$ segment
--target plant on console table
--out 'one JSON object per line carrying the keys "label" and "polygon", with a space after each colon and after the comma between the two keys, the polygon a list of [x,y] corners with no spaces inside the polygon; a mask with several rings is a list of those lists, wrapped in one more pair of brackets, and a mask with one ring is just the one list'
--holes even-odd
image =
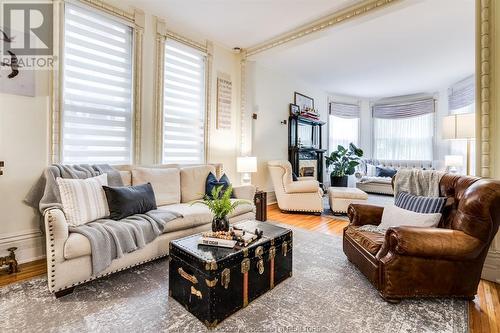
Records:
{"label": "plant on console table", "polygon": [[352,143],[350,143],[348,148],[343,147],[342,145],[338,145],[337,150],[331,153],[330,156],[325,156],[326,168],[331,169],[330,178],[332,187],[347,187],[348,181],[348,176],[355,173],[355,169],[360,163],[360,159],[363,155],[363,150],[357,147]]}
{"label": "plant on console table", "polygon": [[212,221],[212,231],[229,231],[229,221],[227,216],[237,207],[242,204],[251,204],[251,202],[247,200],[236,200],[231,203],[232,186],[228,186],[224,191],[222,185],[213,188],[211,192],[211,196],[205,195],[202,200],[196,200],[190,203],[191,205],[198,204],[202,204],[208,207],[210,211],[215,215]]}

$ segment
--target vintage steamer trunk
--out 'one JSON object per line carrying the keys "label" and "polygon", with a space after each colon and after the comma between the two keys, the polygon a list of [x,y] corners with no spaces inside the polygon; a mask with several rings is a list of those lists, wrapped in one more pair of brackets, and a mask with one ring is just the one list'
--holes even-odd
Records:
{"label": "vintage steamer trunk", "polygon": [[169,294],[208,327],[212,328],[238,310],[246,306],[252,301],[292,275],[292,231],[267,223],[248,221],[237,225],[245,230],[252,231],[258,228],[264,231],[264,237],[246,248],[240,250],[198,245],[199,234],[172,241],[170,245]]}

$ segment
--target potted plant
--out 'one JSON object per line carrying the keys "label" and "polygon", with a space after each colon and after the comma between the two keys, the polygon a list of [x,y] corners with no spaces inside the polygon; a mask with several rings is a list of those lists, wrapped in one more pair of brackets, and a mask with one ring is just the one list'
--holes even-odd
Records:
{"label": "potted plant", "polygon": [[223,190],[223,185],[220,185],[213,188],[211,192],[211,197],[206,194],[202,200],[196,200],[190,203],[192,205],[197,204],[201,204],[206,205],[209,209],[214,215],[212,222],[212,231],[229,231],[229,221],[227,217],[237,206],[247,203],[251,204],[251,202],[247,200],[236,200],[231,203],[232,186],[228,186],[226,190]]}
{"label": "potted plant", "polygon": [[363,151],[352,143],[350,143],[348,148],[343,147],[342,145],[338,145],[337,150],[331,153],[330,156],[325,156],[325,160],[327,169],[331,167],[330,179],[332,187],[347,187],[348,181],[348,176],[355,173],[355,167],[360,164],[360,159],[363,155]]}

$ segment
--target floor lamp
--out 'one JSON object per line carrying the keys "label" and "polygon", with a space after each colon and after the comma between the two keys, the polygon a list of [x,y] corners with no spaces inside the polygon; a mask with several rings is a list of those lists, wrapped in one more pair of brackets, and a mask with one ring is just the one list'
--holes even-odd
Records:
{"label": "floor lamp", "polygon": [[471,139],[475,138],[475,113],[468,113],[466,114],[457,114],[449,116],[444,117],[443,122],[443,139],[451,139],[449,140],[459,139],[461,140],[465,139],[467,143],[466,154],[466,174],[469,175],[470,173],[470,160],[471,162],[470,149]]}

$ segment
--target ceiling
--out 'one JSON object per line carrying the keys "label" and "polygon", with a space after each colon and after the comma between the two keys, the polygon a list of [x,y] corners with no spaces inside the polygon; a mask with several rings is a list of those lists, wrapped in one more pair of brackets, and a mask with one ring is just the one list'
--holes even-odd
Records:
{"label": "ceiling", "polygon": [[464,78],[474,72],[475,64],[475,41],[474,0],[413,0],[404,2],[404,6],[396,6],[392,9],[356,22],[356,20],[335,27],[311,40],[305,39],[298,43],[264,53],[254,57],[258,64],[286,73],[311,83],[329,92],[361,97],[376,98],[405,95],[423,92],[433,92]]}
{"label": "ceiling", "polygon": [[180,33],[190,32],[195,35],[201,35],[206,39],[218,42],[230,48],[236,47],[247,48],[319,18],[357,2],[356,0],[121,0],[120,2],[135,6],[165,19],[169,28]]}

